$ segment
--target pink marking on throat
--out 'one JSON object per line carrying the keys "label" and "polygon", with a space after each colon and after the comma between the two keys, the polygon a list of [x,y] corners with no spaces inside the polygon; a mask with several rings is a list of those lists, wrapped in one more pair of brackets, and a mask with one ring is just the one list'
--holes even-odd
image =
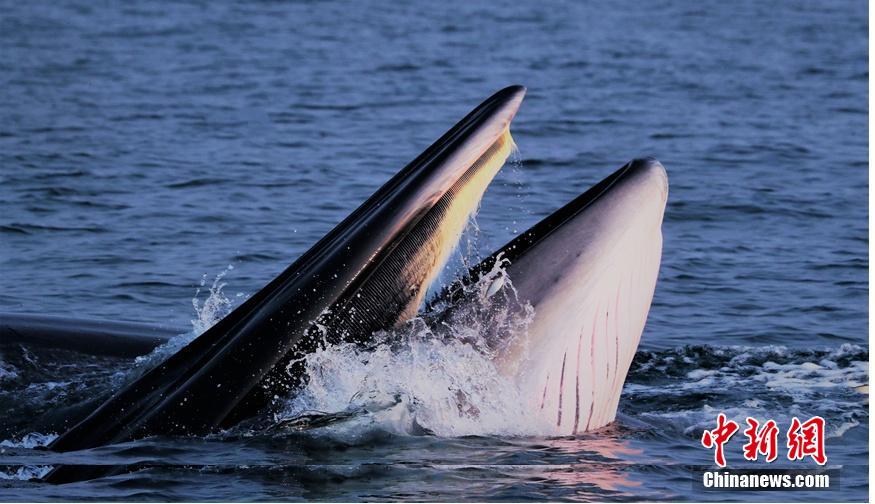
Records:
{"label": "pink marking on throat", "polygon": [[617,314],[619,309],[620,291],[620,287],[618,286],[615,304],[615,316],[616,320],[615,325],[615,351],[614,372],[614,376],[612,382],[612,390],[616,389],[618,380],[619,370],[620,332],[620,320]]}
{"label": "pink marking on throat", "polygon": [[574,424],[572,432],[572,435],[577,435],[579,426],[580,408],[580,365],[583,330],[581,329],[578,342],[577,351],[576,373],[575,392],[575,409]]}
{"label": "pink marking on throat", "polygon": [[546,379],[540,405],[540,409],[543,410],[545,404],[546,396],[548,388],[550,376],[548,372]]}
{"label": "pink marking on throat", "polygon": [[605,342],[605,382],[609,381],[610,369],[610,362],[608,358],[607,352],[609,345],[608,346],[609,334],[609,319],[610,311],[606,309],[605,316],[605,334],[604,338]]}
{"label": "pink marking on throat", "polygon": [[557,426],[561,426],[562,410],[562,403],[564,384],[564,377],[566,360],[567,354],[567,350],[563,355],[563,360],[561,370],[559,389],[558,409],[557,416]]}
{"label": "pink marking on throat", "polygon": [[586,427],[583,431],[588,431],[590,427],[594,411],[594,407],[596,399],[596,384],[594,354],[594,349],[596,341],[596,336],[598,320],[598,315],[600,312],[600,308],[595,311],[592,331],[590,353],[591,375],[592,382],[591,386],[592,392],[592,397]]}

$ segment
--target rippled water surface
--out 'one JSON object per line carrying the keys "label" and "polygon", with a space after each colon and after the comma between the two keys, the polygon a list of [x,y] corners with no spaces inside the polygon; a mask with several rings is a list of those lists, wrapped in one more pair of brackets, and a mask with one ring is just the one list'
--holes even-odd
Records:
{"label": "rippled water surface", "polygon": [[[142,3],[102,6],[77,1],[7,4],[0,24],[0,310],[189,325],[199,316],[190,303],[198,287],[226,270],[224,294],[232,305],[255,292],[476,104],[502,86],[519,82],[530,89],[512,128],[522,159],[505,167],[484,197],[475,238],[484,253],[494,249],[632,158],[651,154],[665,164],[671,181],[662,269],[647,327],[620,404],[621,420],[603,432],[560,439],[514,434],[511,426],[484,425],[463,435],[430,435],[413,422],[392,406],[309,432],[240,432],[182,440],[153,439],[60,456],[36,449],[51,433],[28,435],[30,415],[113,384],[131,363],[56,352],[35,353],[4,345],[0,367],[0,499],[398,499],[435,500],[528,499],[867,500],[868,398],[855,388],[868,382],[867,297],[867,10],[865,2],[671,2],[554,3],[549,6],[446,1],[438,8],[400,1],[371,5],[331,3]],[[720,410],[736,419],[822,415],[827,420],[829,465],[841,469],[841,488],[819,493],[693,493],[689,468],[710,461],[698,440]],[[27,480],[51,465],[69,461],[128,465],[141,471],[59,487]],[[740,462],[740,447],[733,446],[729,463]],[[444,417],[440,426],[459,427]]]}

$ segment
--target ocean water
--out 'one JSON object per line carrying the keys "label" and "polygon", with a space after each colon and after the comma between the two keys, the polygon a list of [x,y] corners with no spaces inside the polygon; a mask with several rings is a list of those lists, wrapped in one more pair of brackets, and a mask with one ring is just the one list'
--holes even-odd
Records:
{"label": "ocean water", "polygon": [[[864,501],[868,499],[868,397],[857,389],[868,382],[867,9],[865,1],[550,3],[444,2],[438,7],[417,3],[131,2],[109,6],[80,1],[3,3],[0,31],[0,310],[174,324],[196,333],[266,283],[468,111],[500,87],[519,82],[530,89],[512,128],[520,159],[506,166],[486,194],[470,239],[482,253],[493,250],[632,158],[650,154],[665,164],[670,182],[661,273],[645,333],[621,400],[619,421],[604,431],[573,438],[544,438],[524,418],[497,414],[474,423],[455,418],[418,382],[394,383],[374,369],[354,369],[370,379],[372,400],[365,404],[337,369],[358,361],[354,351],[341,348],[318,364],[327,378],[304,399],[347,416],[305,431],[231,432],[202,438],[152,439],[59,456],[40,449],[53,435],[28,428],[35,414],[117,384],[133,363],[60,352],[39,353],[3,345],[0,367],[0,500],[89,499],[162,500],[801,500]],[[841,473],[840,488],[818,492],[723,493],[694,491],[691,471],[713,460],[698,440],[720,411],[742,423],[745,416],[774,418],[785,428],[791,416],[826,418],[829,465]],[[129,464],[136,472],[61,487],[30,480],[62,462]],[[455,355],[439,348],[434,355],[466,366],[438,368],[438,377],[456,378],[476,367],[476,355]],[[729,446],[730,466],[741,462],[740,442]],[[290,419],[304,406],[289,400]]]}

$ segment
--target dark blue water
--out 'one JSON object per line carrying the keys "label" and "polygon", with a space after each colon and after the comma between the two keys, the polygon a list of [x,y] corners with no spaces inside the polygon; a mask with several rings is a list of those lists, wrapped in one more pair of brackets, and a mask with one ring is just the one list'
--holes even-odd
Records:
{"label": "dark blue water", "polygon": [[[131,474],[57,488],[25,479],[62,459],[31,448],[23,409],[0,413],[0,422],[17,431],[1,445],[0,499],[173,499],[660,500],[866,500],[868,496],[868,397],[856,389],[868,381],[867,284],[867,8],[865,2],[665,2],[554,3],[549,6],[447,1],[439,7],[403,2],[365,5],[333,3],[146,3],[100,6],[88,2],[4,3],[0,24],[0,310],[190,325],[195,288],[227,269],[225,293],[232,304],[255,292],[477,103],[504,85],[522,83],[530,90],[512,129],[523,161],[506,167],[489,189],[478,217],[481,249],[491,251],[635,156],[654,155],[667,167],[670,181],[662,271],[647,327],[620,406],[623,417],[610,431],[574,439],[503,436],[495,431],[472,437],[413,436],[378,425],[358,430],[138,442],[76,454],[76,461],[148,462],[150,468]],[[711,456],[697,441],[720,410],[737,419],[823,415],[827,420],[829,465],[841,469],[841,488],[819,493],[693,493],[688,466],[707,464]],[[127,363],[75,360],[49,355],[30,367],[26,355],[2,355],[0,399],[44,408],[88,384],[109,382]]]}

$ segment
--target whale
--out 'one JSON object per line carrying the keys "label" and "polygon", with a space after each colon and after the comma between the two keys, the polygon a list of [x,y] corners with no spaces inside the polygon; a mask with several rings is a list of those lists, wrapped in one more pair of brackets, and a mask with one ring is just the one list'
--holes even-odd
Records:
{"label": "whale", "polygon": [[375,331],[396,325],[416,313],[429,285],[448,258],[489,183],[515,147],[509,129],[526,91],[522,86],[510,86],[489,97],[390,180],[275,279],[178,352],[125,387],[50,444],[49,449],[63,452],[83,449],[155,435],[199,435],[237,423],[266,407],[271,398],[296,385],[288,369],[298,357],[325,343],[362,340]]}
{"label": "whale", "polygon": [[[624,166],[484,259],[442,292],[422,310],[424,319],[438,333],[441,326],[475,327],[490,343],[501,370],[515,379],[528,398],[527,408],[556,426],[555,434],[572,435],[601,428],[615,420],[620,392],[639,341],[656,284],[662,244],[661,224],[667,199],[668,182],[664,167],[655,159],[637,159]],[[0,342],[58,348],[96,355],[134,357],[146,354],[186,329],[179,327],[126,322],[64,318],[41,315],[0,313]],[[520,316],[534,315],[522,338],[505,329],[507,324],[496,320],[497,316],[507,319],[509,310]],[[471,310],[472,306],[484,305],[488,299],[488,308]]]}
{"label": "whale", "polygon": [[[668,195],[668,181],[664,166],[653,158],[633,160],[524,232],[470,269],[462,279],[450,285],[430,307],[430,324],[435,327],[476,327],[501,371],[514,380],[530,416],[541,418],[554,435],[574,435],[604,427],[614,421],[622,388],[639,343],[654,295],[662,252],[662,222]],[[522,334],[508,329],[507,319],[529,319]]]}
{"label": "whale", "polygon": [[93,355],[122,358],[133,358],[147,354],[173,337],[188,332],[185,328],[172,325],[122,321],[66,317],[32,313],[22,313],[0,312],[0,348],[18,345],[31,347],[63,350]]}
{"label": "whale", "polygon": [[[658,161],[649,158],[631,161],[482,260],[428,301],[426,295],[450,256],[490,182],[515,147],[509,128],[526,92],[522,86],[510,86],[488,98],[391,179],[341,223],[267,285],[186,346],[105,399],[63,419],[62,434],[47,448],[62,453],[158,435],[200,435],[231,427],[271,407],[273,401],[293,393],[307,381],[301,357],[327,345],[345,342],[367,346],[375,333],[399,328],[418,317],[440,334],[442,328],[466,323],[480,330],[499,369],[517,382],[529,412],[543,419],[557,435],[574,435],[604,427],[615,420],[621,389],[645,325],[657,279],[662,249],[661,225],[668,192],[666,171]],[[183,330],[162,325],[68,319],[29,314],[0,314],[0,344],[27,344],[122,357],[142,356]],[[66,465],[54,468],[44,479],[55,484],[98,476],[106,471]],[[522,330],[505,331],[508,316],[527,320]]]}

